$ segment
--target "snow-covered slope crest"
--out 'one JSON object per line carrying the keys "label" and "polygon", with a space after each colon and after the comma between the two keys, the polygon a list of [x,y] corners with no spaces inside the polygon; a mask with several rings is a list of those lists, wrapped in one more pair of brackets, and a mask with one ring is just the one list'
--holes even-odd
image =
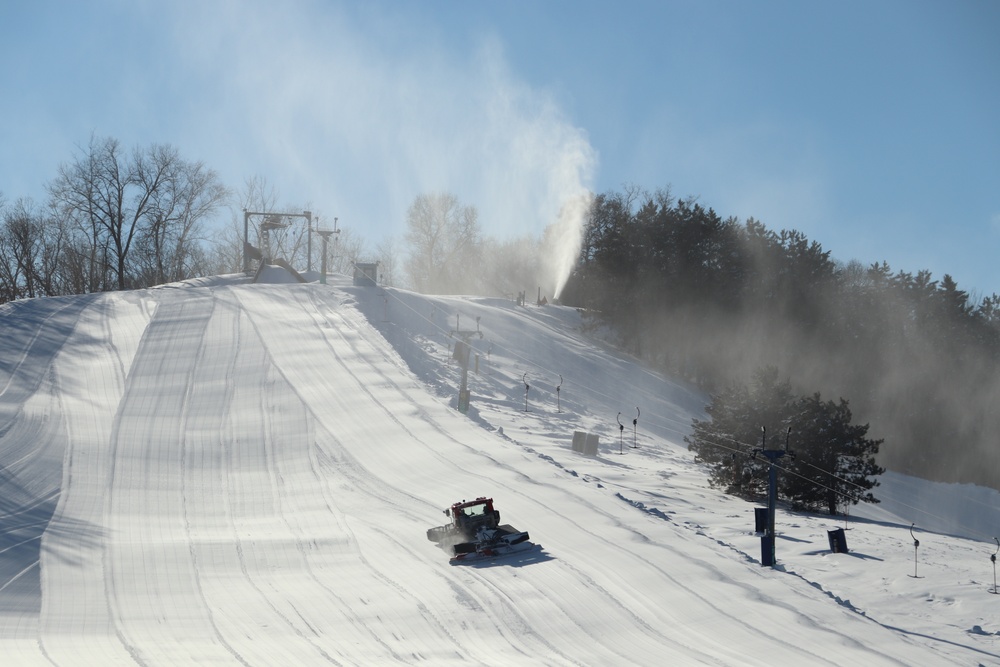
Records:
{"label": "snow-covered slope crest", "polygon": [[[891,519],[849,522],[850,554],[831,554],[825,544],[830,519],[781,514],[777,569],[759,567],[752,506],[711,491],[681,443],[692,416],[699,416],[705,397],[604,350],[581,333],[576,311],[558,307],[522,308],[497,300],[423,297],[395,290],[311,284],[251,284],[228,277],[143,291],[18,303],[0,307],[0,465],[0,646],[7,664],[477,664],[616,665],[987,664],[1000,662],[1000,642],[984,544],[923,533],[916,562],[908,525]],[[444,522],[443,506],[476,495],[494,496],[505,521],[527,530],[542,549],[493,563],[457,568],[425,536],[426,528]],[[465,331],[480,362],[470,375],[472,402],[467,416],[455,410],[459,373],[448,346]],[[599,455],[584,458],[569,447],[576,429],[600,435]]]}

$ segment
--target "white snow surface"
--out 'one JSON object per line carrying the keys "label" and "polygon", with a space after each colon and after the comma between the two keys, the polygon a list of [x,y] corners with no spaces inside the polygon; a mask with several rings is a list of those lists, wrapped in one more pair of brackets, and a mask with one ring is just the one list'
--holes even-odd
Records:
{"label": "white snow surface", "polygon": [[[802,514],[778,507],[777,567],[762,567],[752,504],[712,489],[682,440],[708,401],[695,389],[648,371],[587,335],[579,312],[559,305],[521,307],[502,299],[423,296],[395,289],[350,286],[345,279],[294,285],[274,274],[265,285],[233,275],[173,284],[149,290],[14,302],[0,307],[0,648],[4,665],[334,664],[645,665],[1000,665],[1000,595],[993,594],[997,493],[888,475],[876,493],[886,503],[853,509],[850,519]],[[426,535],[426,529],[446,522],[443,507],[479,496],[493,496],[504,521],[530,533],[535,551],[457,566]],[[474,349],[469,413],[456,410],[460,370],[449,353],[463,330]],[[588,458],[570,448],[576,430],[600,435],[599,455]],[[831,553],[827,531],[845,527],[850,553]]]}

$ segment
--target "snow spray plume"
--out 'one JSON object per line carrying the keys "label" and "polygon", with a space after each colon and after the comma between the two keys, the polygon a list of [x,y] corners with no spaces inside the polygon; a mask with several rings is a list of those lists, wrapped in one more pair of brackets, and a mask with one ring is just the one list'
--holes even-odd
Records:
{"label": "snow spray plume", "polygon": [[[202,3],[193,18],[183,11],[175,19],[183,67],[193,75],[205,70],[226,73],[212,80],[211,95],[191,116],[199,119],[189,140],[213,147],[205,158],[224,174],[266,172],[285,197],[315,203],[315,210],[335,210],[343,228],[363,226],[366,235],[393,236],[405,231],[408,208],[418,196],[437,192],[450,193],[477,210],[483,234],[502,243],[530,237],[538,243],[547,227],[555,226],[543,257],[529,256],[539,267],[516,273],[517,290],[541,288],[551,298],[563,288],[579,247],[583,214],[597,159],[585,131],[573,123],[555,92],[529,84],[511,68],[499,38],[486,35],[464,50],[432,37],[441,27],[421,11],[377,10],[356,13],[334,5],[320,12],[305,4],[276,7],[261,0],[235,4]],[[260,49],[276,34],[297,36],[282,42],[280,49]],[[213,136],[253,138],[221,147]]]}
{"label": "snow spray plume", "polygon": [[589,191],[581,191],[566,200],[555,223],[547,229],[542,246],[542,258],[549,258],[548,268],[551,273],[549,279],[553,287],[553,296],[558,299],[567,281],[578,256],[582,244],[585,219],[593,198]]}
{"label": "snow spray plume", "polygon": [[586,132],[573,124],[550,93],[536,89],[519,80],[509,69],[498,44],[488,43],[481,49],[475,80],[486,82],[478,99],[475,116],[481,119],[471,129],[471,133],[481,138],[478,151],[469,155],[465,163],[476,165],[481,175],[479,182],[468,183],[466,190],[472,192],[483,215],[486,234],[496,230],[508,235],[529,234],[541,239],[535,276],[520,275],[521,281],[534,277],[547,296],[558,297],[574,264],[582,241],[584,220],[591,200],[590,185],[597,161],[596,152],[590,144]]}

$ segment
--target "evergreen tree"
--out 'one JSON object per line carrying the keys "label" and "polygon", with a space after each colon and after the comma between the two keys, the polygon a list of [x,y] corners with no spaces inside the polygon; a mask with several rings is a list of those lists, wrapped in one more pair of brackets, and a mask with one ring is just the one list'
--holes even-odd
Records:
{"label": "evergreen tree", "polygon": [[[756,449],[784,449],[788,433],[794,434],[793,448],[795,456],[781,459],[778,493],[799,509],[827,511],[835,515],[840,507],[859,502],[878,502],[869,491],[879,483],[873,478],[885,471],[874,462],[881,440],[866,439],[868,425],[854,425],[847,400],[823,402],[818,393],[808,397],[794,398],[790,383],[779,380],[777,368],[767,367],[755,372],[751,387],[734,385],[715,395],[706,411],[711,420],[693,420],[693,434],[685,440],[698,461],[709,465],[709,484],[728,493],[748,498],[763,496],[767,490],[769,461],[753,455]],[[766,440],[761,438],[762,427],[768,427]]]}
{"label": "evergreen tree", "polygon": [[879,502],[869,491],[879,484],[874,478],[885,471],[874,462],[882,441],[867,439],[868,425],[851,424],[852,416],[847,400],[842,399],[838,402],[821,400],[820,393],[797,400],[797,409],[791,420],[795,456],[785,464],[787,472],[781,479],[778,492],[797,508],[815,511],[824,510],[833,515],[838,514],[838,508],[862,501],[872,503]]}
{"label": "evergreen tree", "polygon": [[[747,498],[758,497],[766,493],[768,482],[768,462],[753,456],[753,450],[763,445],[768,448],[778,448],[781,428],[788,423],[795,409],[795,404],[790,384],[786,381],[779,381],[776,367],[766,367],[755,372],[751,386],[733,385],[712,397],[712,403],[705,409],[711,420],[692,420],[693,435],[685,439],[696,460],[709,466],[709,481],[712,486],[723,489],[728,493]],[[761,430],[769,424],[778,427],[771,432]],[[762,432],[770,439],[762,441]]]}

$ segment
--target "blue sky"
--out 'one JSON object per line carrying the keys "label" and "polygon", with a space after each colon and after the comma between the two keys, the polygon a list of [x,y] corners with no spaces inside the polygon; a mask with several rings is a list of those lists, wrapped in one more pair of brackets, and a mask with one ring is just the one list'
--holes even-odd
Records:
{"label": "blue sky", "polygon": [[695,196],[724,216],[756,217],[772,229],[798,229],[841,260],[888,261],[894,270],[930,270],[938,280],[947,272],[976,297],[1000,291],[1000,5],[992,0],[796,2],[761,1],[673,2],[361,2],[221,0],[57,2],[40,0],[0,5],[0,147],[0,192],[10,201],[22,196],[44,201],[45,185],[92,135],[113,137],[130,147],[167,142],[187,159],[204,161],[234,190],[255,174],[266,178],[289,208],[305,207],[375,243],[404,231],[406,208],[421,193],[446,191],[478,209],[486,233],[497,236],[539,233],[581,189],[602,193],[632,184],[651,191],[668,185],[676,196]]}

